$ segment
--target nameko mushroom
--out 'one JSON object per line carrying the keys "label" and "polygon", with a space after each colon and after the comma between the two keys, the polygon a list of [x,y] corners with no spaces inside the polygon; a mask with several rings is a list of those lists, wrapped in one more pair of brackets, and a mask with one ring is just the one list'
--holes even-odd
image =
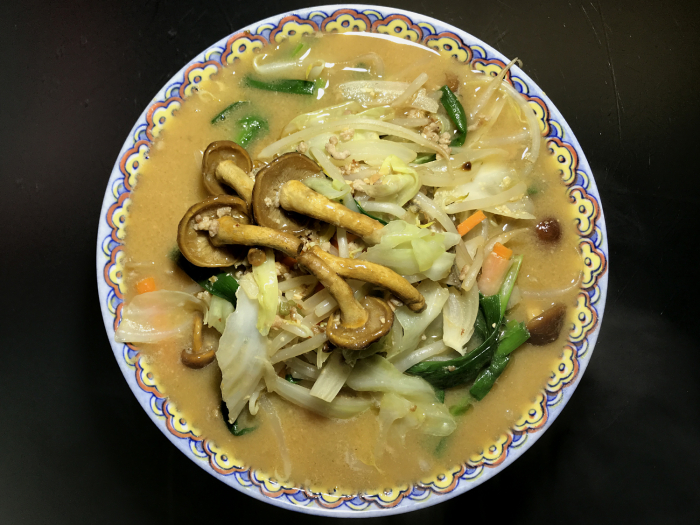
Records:
{"label": "nameko mushroom", "polygon": [[193,321],[193,340],[191,350],[187,349],[183,349],[181,353],[181,360],[184,365],[190,368],[197,369],[202,368],[213,362],[215,355],[215,350],[212,346],[207,349],[203,349],[203,318],[201,312],[196,312]]}
{"label": "nameko mushroom", "polygon": [[240,212],[240,207],[246,205],[241,200],[234,197],[227,197],[227,203],[232,199],[237,199],[240,203],[235,211],[222,206],[215,207],[211,204],[213,199],[222,199],[223,196],[207,199],[191,207],[180,222],[178,229],[178,245],[183,255],[195,265],[204,267],[229,266],[235,263],[219,264],[223,253],[227,255],[234,245],[239,245],[257,247],[261,246],[275,249],[295,258],[301,252],[303,245],[300,239],[271,228],[249,224],[249,218]]}
{"label": "nameko mushroom", "polygon": [[254,185],[253,179],[248,175],[252,169],[252,162],[246,150],[237,143],[230,141],[214,141],[205,150],[202,162],[202,176],[204,185],[210,195],[230,194],[232,190],[244,200],[249,208],[251,204]]}
{"label": "nameko mushroom", "polygon": [[371,235],[384,227],[380,222],[362,214],[352,211],[343,205],[333,201],[311,189],[298,180],[290,180],[283,185],[279,193],[279,202],[281,207],[288,211],[295,212],[344,228],[348,231],[361,237],[366,240],[372,241]]}
{"label": "nameko mushroom", "polygon": [[280,188],[287,182],[291,180],[300,181],[312,177],[322,176],[322,170],[315,162],[308,157],[299,153],[288,153],[278,157],[257,173],[253,196],[252,209],[256,222],[262,226],[273,228],[289,233],[298,234],[304,231],[309,225],[310,221],[308,217],[280,209]]}
{"label": "nameko mushroom", "polygon": [[328,321],[326,332],[329,341],[337,347],[358,350],[365,348],[385,335],[390,331],[394,318],[393,312],[385,301],[377,297],[367,296],[360,302],[355,299],[352,288],[320,258],[309,251],[298,256],[299,264],[315,275],[338,303],[340,313],[333,314]]}
{"label": "nameko mushroom", "polygon": [[317,246],[313,246],[310,251],[322,260],[335,272],[342,277],[359,280],[383,287],[390,291],[409,308],[416,313],[422,311],[426,306],[424,297],[406,279],[387,267],[367,261],[349,259],[335,256],[322,250]]}

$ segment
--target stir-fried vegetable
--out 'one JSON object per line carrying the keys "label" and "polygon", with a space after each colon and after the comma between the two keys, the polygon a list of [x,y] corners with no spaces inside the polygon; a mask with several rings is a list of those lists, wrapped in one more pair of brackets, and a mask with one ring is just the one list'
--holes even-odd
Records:
{"label": "stir-fried vegetable", "polygon": [[[501,329],[506,306],[511,294],[523,256],[517,256],[499,292],[490,296],[481,296],[480,301],[481,317],[477,316],[475,329],[486,340],[474,350],[459,358],[443,361],[426,361],[413,366],[407,372],[425,379],[436,388],[447,388],[467,384],[477,378],[482,369],[491,364],[501,341],[505,346],[493,365],[493,370],[482,381],[476,392],[485,395],[507,364],[506,357],[529,337],[524,325]],[[493,381],[487,378],[494,375]]]}
{"label": "stir-fried vegetable", "polygon": [[441,88],[442,93],[441,102],[447,114],[456,127],[458,131],[450,143],[451,146],[459,147],[464,144],[467,134],[467,121],[465,112],[463,107],[456,95],[452,92],[448,86],[444,84]]}
{"label": "stir-fried vegetable", "polygon": [[278,284],[275,264],[274,251],[268,247],[265,251],[266,259],[262,264],[253,267],[252,273],[255,281],[258,286],[258,300],[260,307],[256,325],[259,331],[263,336],[267,336],[277,313],[279,297],[278,290]]}
{"label": "stir-fried vegetable", "polygon": [[486,218],[485,214],[480,209],[458,225],[458,232],[462,237],[465,235]]}
{"label": "stir-fried vegetable", "polygon": [[355,202],[359,210],[359,212],[379,222],[384,225],[388,225],[388,222],[382,219],[372,215],[366,212],[363,208],[363,207],[357,199],[355,199]]}
{"label": "stir-fried vegetable", "polygon": [[229,412],[229,422],[235,421],[241,412],[263,376],[265,364],[269,362],[267,358],[267,341],[256,328],[260,312],[258,301],[250,299],[241,286],[236,295],[238,303],[236,310],[228,317],[225,329],[221,337],[216,355],[222,376],[221,388],[223,400],[226,404]]}
{"label": "stir-fried vegetable", "polygon": [[244,81],[244,85],[251,88],[290,94],[307,95],[313,95],[315,88],[315,83],[311,81],[303,80],[283,79],[267,81],[263,81],[247,76]]}
{"label": "stir-fried vegetable", "polygon": [[250,103],[249,101],[236,101],[225,108],[220,112],[211,120],[211,124],[217,124],[226,121],[234,112]]}
{"label": "stir-fried vegetable", "polygon": [[144,293],[136,296],[123,308],[121,322],[115,333],[115,340],[119,342],[142,343],[152,343],[192,332],[193,313],[198,312],[206,313],[208,309],[204,302],[190,294],[183,292],[163,290]]}
{"label": "stir-fried vegetable", "polygon": [[[506,159],[521,141],[526,147],[514,153],[533,164],[539,152],[538,125],[526,102],[502,82],[507,68],[495,80],[481,83],[483,89],[470,105],[471,132],[460,98],[446,85],[433,91],[427,73],[420,73],[412,83],[372,79],[331,85],[345,102],[295,116],[276,140],[261,150],[255,162],[285,155],[311,163],[310,171],[265,200],[266,205],[333,224],[318,232],[312,221],[301,226],[277,254],[268,246],[263,260],[258,249],[250,252],[245,270],[233,257],[223,264],[238,264],[235,268],[199,268],[176,252],[172,255],[181,269],[210,294],[191,295],[180,292],[156,292],[153,277],[136,282],[137,296],[123,310],[117,341],[152,342],[194,331],[201,343],[202,321],[222,333],[216,354],[222,377],[222,414],[232,434],[240,437],[257,429],[258,398],[280,444],[287,477],[290,466],[280,420],[264,391],[274,392],[289,402],[326,417],[347,419],[378,405],[379,441],[383,446],[391,432],[403,436],[409,429],[442,437],[434,453],[441,454],[458,418],[486,396],[510,361],[510,354],[530,338],[525,324],[506,319],[506,310],[520,299],[515,285],[523,258],[503,245],[526,229],[504,228],[494,232],[499,217],[534,219],[528,171]],[[287,94],[322,96],[338,66],[318,59],[303,41],[281,60],[256,57],[253,75],[244,77],[243,87]],[[244,228],[262,230],[261,214],[241,204],[241,213],[250,215],[252,227],[239,220],[232,229],[236,198],[210,216],[192,215],[196,239],[213,238],[212,250]],[[233,141],[246,148],[271,130],[266,119],[245,107],[251,103],[242,99],[227,106],[210,121],[214,126],[225,122]],[[371,319],[383,325],[367,343],[353,346],[333,338],[330,327],[362,312],[383,293],[385,310]],[[285,192],[297,184],[306,203],[318,198],[318,205],[366,226],[366,230],[301,207]],[[524,130],[493,138],[491,130],[502,114],[521,119]],[[340,283],[319,270],[311,273],[310,253],[331,266],[336,279],[348,279],[342,296]],[[382,273],[370,262],[387,267],[380,270],[401,281],[401,287],[369,279],[367,272]],[[461,399],[448,408],[444,403],[446,389],[460,386],[466,391]],[[255,180],[256,170],[241,174]]]}
{"label": "stir-fried vegetable", "polygon": [[238,129],[233,141],[244,147],[248,145],[256,139],[262,133],[266,133],[269,129],[267,121],[261,117],[255,116],[249,116],[241,119],[236,123]]}

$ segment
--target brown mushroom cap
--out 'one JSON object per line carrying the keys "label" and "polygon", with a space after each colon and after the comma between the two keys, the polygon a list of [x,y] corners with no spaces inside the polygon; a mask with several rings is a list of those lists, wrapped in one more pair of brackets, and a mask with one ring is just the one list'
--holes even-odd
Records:
{"label": "brown mushroom cap", "polygon": [[310,158],[300,153],[288,153],[278,157],[257,173],[253,194],[252,210],[257,224],[289,233],[298,234],[307,228],[311,219],[305,216],[283,210],[279,206],[279,192],[284,183],[290,180],[303,180],[307,178],[319,176],[322,172],[321,168]]}
{"label": "brown mushroom cap", "polygon": [[225,267],[233,265],[244,257],[246,253],[243,248],[235,246],[214,246],[210,241],[210,236],[208,232],[194,229],[195,219],[198,215],[212,219],[218,219],[217,210],[224,208],[231,208],[232,217],[239,223],[247,225],[251,222],[248,217],[246,203],[240,198],[227,195],[220,195],[214,197],[210,197],[192,206],[184,215],[178,226],[177,240],[180,251],[192,264],[202,267]]}
{"label": "brown mushroom cap", "polygon": [[210,144],[205,151],[202,162],[202,173],[204,185],[210,195],[214,195],[231,194],[235,192],[232,189],[219,181],[216,175],[216,169],[219,164],[226,160],[231,160],[242,170],[246,173],[250,173],[253,166],[251,158],[245,149],[233,141],[215,141]]}
{"label": "brown mushroom cap", "polygon": [[566,312],[566,306],[562,304],[556,304],[538,316],[532,319],[527,323],[526,327],[530,334],[529,343],[535,345],[545,345],[553,342],[557,340],[563,326]]}
{"label": "brown mushroom cap", "polygon": [[378,340],[389,332],[393,323],[393,312],[386,302],[377,297],[367,296],[360,303],[367,312],[367,318],[365,323],[359,326],[349,326],[343,322],[342,313],[332,315],[328,322],[326,331],[329,341],[340,348],[359,350]]}

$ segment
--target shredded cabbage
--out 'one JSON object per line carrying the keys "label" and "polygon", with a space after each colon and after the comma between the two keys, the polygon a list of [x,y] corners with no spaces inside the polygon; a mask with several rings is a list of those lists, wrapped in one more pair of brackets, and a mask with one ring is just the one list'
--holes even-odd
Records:
{"label": "shredded cabbage", "polygon": [[[413,428],[420,427],[421,431],[427,434],[439,436],[445,436],[451,434],[457,426],[445,405],[439,402],[433,389],[428,382],[418,377],[406,375],[398,371],[386,358],[375,355],[357,362],[346,382],[349,387],[357,391],[384,392],[380,407],[380,421],[385,423],[389,426],[398,419],[405,419],[406,426]],[[381,411],[384,406],[389,414],[383,422]],[[383,428],[382,433],[386,432],[389,428]],[[406,404],[401,399],[410,403]]]}
{"label": "shredded cabbage", "polygon": [[264,263],[258,266],[254,266],[252,272],[259,289],[258,300],[261,308],[259,316],[257,320],[257,327],[262,335],[267,336],[274,321],[278,306],[279,300],[278,284],[276,270],[274,254],[273,249],[265,248],[266,258]]}
{"label": "shredded cabbage", "polygon": [[209,309],[207,316],[207,325],[214,328],[222,334],[224,331],[227,317],[234,311],[233,305],[228,301],[217,296],[212,295],[211,297]]}
{"label": "shredded cabbage", "polygon": [[447,232],[437,233],[425,228],[420,228],[401,220],[396,220],[391,222],[379,231],[381,235],[381,241],[356,257],[387,266],[402,275],[409,275],[421,273],[433,280],[440,280],[448,274],[454,261],[455,255],[445,251],[459,242],[460,238],[458,234]]}
{"label": "shredded cabbage", "polygon": [[229,421],[233,423],[253,393],[263,375],[265,363],[269,363],[267,356],[267,339],[257,330],[256,325],[260,312],[260,307],[258,301],[249,299],[242,287],[236,292],[237,304],[236,310],[228,317],[225,329],[220,339],[216,356],[222,375],[221,390],[223,399],[227,406],[229,413]]}
{"label": "shredded cabbage", "polygon": [[436,282],[425,280],[416,289],[424,296],[426,307],[421,313],[412,312],[407,306],[402,306],[396,309],[395,316],[403,330],[392,330],[392,342],[391,347],[387,349],[387,357],[391,358],[396,355],[414,350],[422,341],[421,337],[429,326],[441,313],[449,295],[449,291]]}
{"label": "shredded cabbage", "polygon": [[[403,160],[394,155],[391,155],[385,158],[378,173],[380,176],[379,182],[372,185],[361,183],[362,191],[371,197],[379,200],[393,203],[399,206],[403,206],[417,194],[421,186],[421,182],[417,172],[406,164]],[[410,152],[414,155],[412,159],[415,158],[415,152]]]}
{"label": "shredded cabbage", "polygon": [[303,180],[304,184],[313,190],[323,195],[332,200],[337,201],[350,194],[351,190],[347,184],[327,178],[315,177],[311,177]]}
{"label": "shredded cabbage", "polygon": [[136,296],[123,308],[121,322],[115,333],[115,341],[122,343],[153,343],[183,334],[191,333],[193,328],[193,314],[198,311],[202,312],[206,317],[207,311],[207,304],[193,295],[183,292],[162,290],[144,293]]}

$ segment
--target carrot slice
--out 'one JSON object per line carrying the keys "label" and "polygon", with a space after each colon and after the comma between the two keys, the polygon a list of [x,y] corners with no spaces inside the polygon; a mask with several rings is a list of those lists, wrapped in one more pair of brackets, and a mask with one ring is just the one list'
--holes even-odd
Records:
{"label": "carrot slice", "polygon": [[458,226],[458,232],[460,236],[464,236],[478,224],[486,218],[485,214],[480,209],[469,217]]}
{"label": "carrot slice", "polygon": [[143,279],[136,283],[136,290],[138,294],[141,294],[149,292],[156,291],[156,286],[155,281],[153,277],[149,277]]}
{"label": "carrot slice", "polygon": [[493,248],[493,252],[500,257],[504,259],[510,259],[513,253],[513,251],[502,244],[498,242],[496,242]]}
{"label": "carrot slice", "polygon": [[297,263],[296,259],[289,256],[286,256],[280,260],[280,263],[290,268],[294,267]]}

